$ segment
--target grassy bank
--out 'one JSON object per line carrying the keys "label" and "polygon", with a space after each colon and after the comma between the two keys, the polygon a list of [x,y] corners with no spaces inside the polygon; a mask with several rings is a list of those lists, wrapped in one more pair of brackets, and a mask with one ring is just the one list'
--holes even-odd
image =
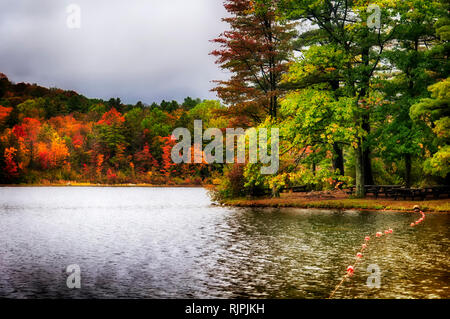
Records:
{"label": "grassy bank", "polygon": [[357,199],[348,198],[332,199],[309,199],[298,197],[290,196],[290,194],[282,194],[281,198],[239,199],[227,200],[223,202],[224,205],[240,207],[285,207],[308,208],[341,209],[358,209],[381,210],[404,211],[411,211],[414,205],[419,205],[423,211],[436,212],[450,212],[450,200],[448,199],[417,201],[392,200],[388,198],[374,199],[375,198]]}

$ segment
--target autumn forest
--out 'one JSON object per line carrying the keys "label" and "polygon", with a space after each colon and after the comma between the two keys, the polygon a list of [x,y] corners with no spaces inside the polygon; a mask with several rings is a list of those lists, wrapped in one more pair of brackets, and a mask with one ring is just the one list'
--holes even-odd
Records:
{"label": "autumn forest", "polygon": [[[224,5],[229,14],[223,20],[229,28],[211,42],[215,49],[209,54],[216,58],[217,66],[230,73],[230,79],[212,82],[212,90],[217,93],[218,101],[187,97],[183,101],[141,102],[128,105],[115,96],[108,100],[88,98],[76,92],[25,83],[14,83],[0,72],[0,184],[140,184],[163,185],[215,185],[218,198],[227,198],[264,194],[267,189],[273,192],[288,186],[305,185],[312,190],[333,189],[356,185],[356,195],[364,196],[364,185],[376,184],[414,186],[449,184],[450,138],[450,66],[448,59],[450,48],[449,2],[432,0],[381,1],[263,0],[225,0]],[[195,119],[202,119],[204,128],[280,128],[280,169],[276,175],[260,175],[260,164],[174,164],[171,159],[171,150],[176,141],[170,136],[175,128],[184,127],[192,131]]]}

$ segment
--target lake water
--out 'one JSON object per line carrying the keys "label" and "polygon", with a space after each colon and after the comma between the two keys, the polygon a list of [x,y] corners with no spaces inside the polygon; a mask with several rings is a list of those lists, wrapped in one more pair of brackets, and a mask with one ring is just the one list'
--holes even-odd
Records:
{"label": "lake water", "polygon": [[[412,228],[408,225],[421,216],[408,213],[332,211],[292,209],[260,209],[226,208],[212,205],[205,190],[200,188],[106,188],[84,187],[0,187],[0,297],[25,298],[327,298],[345,273],[346,267],[351,264],[366,235],[392,227],[395,233],[372,241],[352,278],[337,291],[335,298],[450,298],[449,214],[429,213],[421,226]],[[66,284],[67,276],[66,267],[74,264],[79,265],[81,272],[81,289],[69,289]],[[379,289],[366,287],[369,264],[377,264],[381,272],[381,285]]]}

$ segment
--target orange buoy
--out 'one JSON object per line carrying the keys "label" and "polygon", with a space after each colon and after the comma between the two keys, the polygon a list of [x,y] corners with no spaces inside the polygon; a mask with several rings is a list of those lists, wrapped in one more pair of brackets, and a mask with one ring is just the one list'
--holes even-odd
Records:
{"label": "orange buoy", "polygon": [[389,229],[389,233],[392,234],[393,233],[393,229]]}
{"label": "orange buoy", "polygon": [[365,238],[365,241],[369,241],[370,239],[369,235],[368,237],[367,235]]}
{"label": "orange buoy", "polygon": [[385,230],[385,234],[389,234],[390,233],[389,230]]}
{"label": "orange buoy", "polygon": [[376,237],[381,237],[382,235],[382,233],[381,232],[377,232],[376,235]]}
{"label": "orange buoy", "polygon": [[411,223],[410,226],[413,227],[415,226],[415,223]]}
{"label": "orange buoy", "polygon": [[358,258],[362,258],[362,253],[358,252],[360,253],[357,253],[356,257]]}
{"label": "orange buoy", "polygon": [[347,274],[350,276],[352,276],[354,272],[354,267],[350,265],[350,266],[347,267]]}

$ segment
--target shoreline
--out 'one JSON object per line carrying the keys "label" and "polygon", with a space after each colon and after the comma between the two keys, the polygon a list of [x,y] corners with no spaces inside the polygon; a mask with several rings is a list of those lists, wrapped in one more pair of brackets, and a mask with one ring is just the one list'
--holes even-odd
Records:
{"label": "shoreline", "polygon": [[400,211],[409,212],[413,212],[414,205],[419,205],[424,212],[450,213],[450,198],[442,199],[418,201],[393,200],[384,198],[380,199],[369,198],[359,199],[353,199],[349,198],[341,199],[318,199],[314,200],[274,198],[254,199],[246,199],[243,198],[239,199],[225,200],[220,204],[224,206],[235,207],[270,208],[290,208],[313,209],[328,209],[351,210],[365,210],[388,211],[396,212]]}
{"label": "shoreline", "polygon": [[[303,197],[296,197],[285,194],[280,198],[241,198],[224,200],[214,205],[245,208],[289,208],[312,209],[325,209],[354,210],[389,211],[396,212],[400,211],[411,212],[414,205],[419,205],[424,212],[450,213],[450,198],[419,201],[394,200],[389,198],[366,198],[362,199],[344,198],[323,198],[307,199]],[[188,184],[184,185],[176,184],[172,185],[168,184],[159,184],[161,185],[140,183],[134,184],[108,184],[86,183],[52,183],[50,184],[0,184],[0,187],[75,187],[124,188],[128,187],[161,188],[199,188],[210,189],[211,185]]]}
{"label": "shoreline", "polygon": [[172,185],[168,184],[146,184],[142,183],[132,184],[108,184],[86,183],[75,183],[59,184],[54,184],[0,184],[0,188],[3,187],[137,187],[160,188],[184,188],[182,187],[191,188],[204,188],[208,185],[188,184],[183,185],[177,184]]}

